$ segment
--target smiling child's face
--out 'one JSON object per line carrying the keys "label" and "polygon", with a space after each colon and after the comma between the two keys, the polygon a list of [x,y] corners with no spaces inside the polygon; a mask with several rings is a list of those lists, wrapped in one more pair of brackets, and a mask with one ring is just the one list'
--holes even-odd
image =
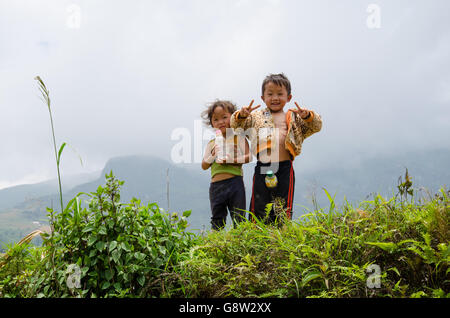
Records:
{"label": "smiling child's face", "polygon": [[264,102],[269,109],[273,112],[277,112],[282,111],[284,107],[291,99],[293,95],[288,95],[286,88],[284,86],[280,86],[272,82],[268,82],[265,86],[264,93],[261,97]]}
{"label": "smiling child's face", "polygon": [[215,108],[211,118],[211,123],[213,128],[218,129],[220,129],[223,135],[227,134],[226,133],[226,129],[230,127],[230,123],[231,115],[227,110],[220,106],[219,106]]}

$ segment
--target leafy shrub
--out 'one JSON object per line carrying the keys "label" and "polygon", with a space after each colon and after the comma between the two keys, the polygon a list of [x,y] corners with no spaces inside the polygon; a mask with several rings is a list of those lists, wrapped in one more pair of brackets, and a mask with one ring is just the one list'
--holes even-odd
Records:
{"label": "leafy shrub", "polygon": [[111,172],[106,178],[106,187],[99,186],[96,192],[90,194],[91,199],[87,207],[82,208],[82,204],[79,198],[80,194],[70,201],[63,212],[55,215],[52,210],[48,209],[53,232],[45,238],[43,244],[46,256],[39,271],[38,270],[30,281],[31,289],[30,296],[47,297],[90,297],[133,296],[137,297],[158,296],[164,283],[161,279],[161,273],[170,272],[174,265],[179,262],[183,251],[191,247],[192,241],[192,234],[184,232],[187,225],[186,219],[191,213],[186,210],[180,218],[177,214],[167,215],[154,202],[143,207],[138,199],[132,199],[129,204],[120,203],[119,189],[123,182],[116,179]]}
{"label": "leafy shrub", "polygon": [[35,247],[28,243],[22,244],[8,244],[6,247],[8,253],[0,257],[0,297],[22,297],[26,296],[26,288],[28,280],[39,263],[42,255],[40,249]]}

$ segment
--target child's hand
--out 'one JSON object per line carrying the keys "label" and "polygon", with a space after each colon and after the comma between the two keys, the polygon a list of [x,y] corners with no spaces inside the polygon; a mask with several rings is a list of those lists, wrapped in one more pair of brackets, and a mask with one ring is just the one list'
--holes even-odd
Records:
{"label": "child's hand", "polygon": [[292,111],[298,114],[299,114],[302,119],[306,119],[310,117],[311,116],[310,111],[306,109],[302,109],[298,104],[296,101],[295,104],[297,107],[297,109],[292,109]]}
{"label": "child's hand", "polygon": [[258,105],[254,107],[252,107],[254,101],[253,99],[249,105],[250,106],[246,106],[242,107],[239,113],[239,118],[243,118],[243,119],[248,117],[252,111],[253,111],[260,107],[262,105]]}
{"label": "child's hand", "polygon": [[230,155],[228,154],[226,154],[225,158],[216,158],[216,162],[219,164],[232,163],[233,161]]}
{"label": "child's hand", "polygon": [[211,147],[211,144],[209,143],[205,152],[202,162],[202,169],[205,170],[209,169],[209,168],[216,158],[215,151],[214,147]]}
{"label": "child's hand", "polygon": [[210,152],[205,154],[204,161],[208,163],[208,164],[212,164],[214,161],[215,159],[216,161],[215,147],[212,147],[211,151]]}

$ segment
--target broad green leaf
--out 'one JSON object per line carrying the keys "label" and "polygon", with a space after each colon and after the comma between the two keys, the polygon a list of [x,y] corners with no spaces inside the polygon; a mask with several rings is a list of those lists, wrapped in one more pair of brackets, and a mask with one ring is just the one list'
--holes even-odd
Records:
{"label": "broad green leaf", "polygon": [[422,234],[423,237],[427,246],[430,246],[431,244],[431,237],[429,233],[426,233]]}
{"label": "broad green leaf", "polygon": [[407,243],[412,243],[416,245],[420,245],[421,243],[415,240],[411,239],[405,239],[407,240],[403,240],[397,243],[398,247],[399,246],[403,245]]}
{"label": "broad green leaf", "polygon": [[131,252],[131,250],[128,243],[126,242],[122,242],[120,245],[121,249],[125,250],[127,252]]}
{"label": "broad green leaf", "polygon": [[420,291],[416,292],[410,295],[410,298],[416,298],[427,297],[427,294],[423,291]]}
{"label": "broad green leaf", "polygon": [[109,245],[109,250],[110,252],[114,250],[117,246],[117,241],[111,241]]}
{"label": "broad green leaf", "polygon": [[91,262],[90,261],[90,257],[89,257],[86,255],[85,254],[83,261],[84,265],[86,266],[90,266]]}
{"label": "broad green leaf", "polygon": [[57,162],[58,166],[60,164],[60,160],[62,152],[66,145],[66,144],[67,143],[63,142],[58,152],[57,158]]}
{"label": "broad green leaf", "polygon": [[72,208],[72,205],[74,205],[76,200],[78,197],[74,197],[76,198],[71,199],[67,204],[64,210],[65,214],[66,213]]}
{"label": "broad green leaf", "polygon": [[113,269],[109,269],[105,271],[105,277],[109,282],[113,277],[114,271]]}
{"label": "broad green leaf", "polygon": [[141,275],[137,278],[138,283],[142,286],[144,286],[145,282],[145,276]]}
{"label": "broad green leaf", "polygon": [[102,289],[106,289],[111,285],[109,281],[105,281],[102,285],[101,287]]}
{"label": "broad green leaf", "polygon": [[391,253],[395,251],[398,247],[395,243],[391,242],[366,242],[365,244],[376,246],[382,249]]}
{"label": "broad green leaf", "polygon": [[302,282],[301,281],[302,286],[306,286],[309,282],[313,280],[321,277],[321,274],[319,272],[315,271],[314,271],[303,277]]}
{"label": "broad green leaf", "polygon": [[322,188],[324,191],[331,205],[332,203],[334,206],[334,200],[331,196],[329,192],[324,188]]}
{"label": "broad green leaf", "polygon": [[85,227],[82,231],[83,233],[92,232],[94,230],[94,226],[93,225],[89,225]]}
{"label": "broad green leaf", "polygon": [[438,246],[439,249],[442,253],[442,257],[445,258],[449,257],[450,253],[450,245],[447,246],[445,243],[440,243]]}
{"label": "broad green leaf", "polygon": [[121,253],[119,249],[115,249],[111,254],[111,256],[116,264],[117,262],[118,264],[119,258],[120,260]]}
{"label": "broad green leaf", "polygon": [[146,254],[138,252],[135,252],[134,254],[135,258],[139,260],[140,261],[144,260],[146,256]]}
{"label": "broad green leaf", "polygon": [[106,227],[103,225],[99,227],[99,229],[98,233],[104,235],[108,234],[107,233]]}
{"label": "broad green leaf", "polygon": [[98,241],[96,244],[96,248],[100,251],[102,251],[105,247],[105,242],[101,241]]}
{"label": "broad green leaf", "polygon": [[94,244],[97,240],[97,237],[94,235],[93,235],[89,237],[88,242],[88,246],[90,246]]}
{"label": "broad green leaf", "polygon": [[97,253],[97,249],[92,249],[90,252],[89,256],[90,258],[94,257]]}

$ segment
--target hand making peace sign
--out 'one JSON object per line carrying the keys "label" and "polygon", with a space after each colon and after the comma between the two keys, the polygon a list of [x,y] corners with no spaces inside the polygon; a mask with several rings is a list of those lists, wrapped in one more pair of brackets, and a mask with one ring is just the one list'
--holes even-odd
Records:
{"label": "hand making peace sign", "polygon": [[297,107],[297,109],[292,109],[292,111],[298,114],[299,114],[302,119],[306,119],[310,117],[310,111],[306,109],[301,108],[296,101],[295,104]]}
{"label": "hand making peace sign", "polygon": [[247,118],[250,114],[253,111],[260,107],[262,105],[258,105],[254,107],[252,107],[254,101],[253,99],[249,105],[250,106],[246,106],[242,107],[239,113],[239,117],[242,118]]}

